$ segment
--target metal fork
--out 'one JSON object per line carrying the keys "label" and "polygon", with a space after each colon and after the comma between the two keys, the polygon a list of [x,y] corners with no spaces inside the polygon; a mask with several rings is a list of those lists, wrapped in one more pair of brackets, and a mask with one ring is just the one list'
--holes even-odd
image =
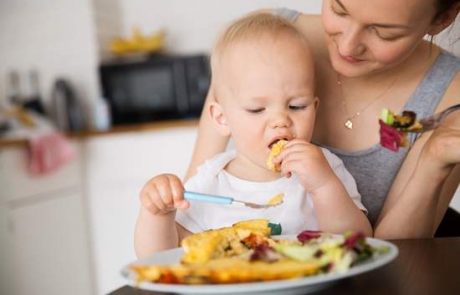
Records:
{"label": "metal fork", "polygon": [[257,209],[264,209],[276,206],[277,206],[281,203],[273,204],[259,204],[237,200],[231,197],[213,195],[194,192],[186,191],[184,193],[184,198],[188,200],[192,200],[209,202],[229,205],[230,204],[238,203],[250,208]]}
{"label": "metal fork", "polygon": [[423,118],[418,121],[419,124],[420,122],[421,128],[413,129],[408,132],[421,133],[427,131],[432,130],[438,127],[440,123],[444,120],[447,115],[455,111],[460,110],[460,104],[455,104],[440,112],[431,116]]}

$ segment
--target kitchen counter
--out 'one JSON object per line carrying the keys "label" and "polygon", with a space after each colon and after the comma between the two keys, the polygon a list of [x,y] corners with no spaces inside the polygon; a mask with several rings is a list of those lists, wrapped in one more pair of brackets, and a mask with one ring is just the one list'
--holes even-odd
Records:
{"label": "kitchen counter", "polygon": [[[198,119],[183,119],[179,120],[169,120],[145,123],[124,125],[113,126],[111,129],[102,131],[92,130],[74,133],[66,133],[67,136],[72,139],[82,139],[101,136],[112,135],[117,133],[130,132],[140,132],[158,130],[162,130],[170,128],[191,127],[198,126]],[[0,138],[0,149],[8,147],[18,147],[27,145],[27,138]]]}

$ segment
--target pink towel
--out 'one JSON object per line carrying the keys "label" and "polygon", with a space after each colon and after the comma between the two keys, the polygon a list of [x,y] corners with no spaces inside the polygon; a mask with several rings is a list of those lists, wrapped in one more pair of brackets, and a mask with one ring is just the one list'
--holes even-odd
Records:
{"label": "pink towel", "polygon": [[28,164],[29,172],[34,175],[43,175],[54,171],[74,158],[75,152],[67,139],[60,133],[54,131],[52,132],[39,135],[32,137],[29,141],[29,162]]}

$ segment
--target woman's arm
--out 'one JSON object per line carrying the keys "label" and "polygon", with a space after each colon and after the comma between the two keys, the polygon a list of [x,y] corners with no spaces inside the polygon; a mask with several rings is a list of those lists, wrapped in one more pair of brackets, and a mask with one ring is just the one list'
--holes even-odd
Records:
{"label": "woman's arm", "polygon": [[[460,143],[460,112],[454,112],[448,116],[443,125],[430,134],[425,134],[416,142],[406,158],[391,188],[374,231],[376,237],[385,238],[401,238],[432,237],[436,230],[460,182]],[[447,91],[443,100],[438,109],[440,111],[448,106],[459,102],[460,92],[460,80],[458,75]]]}
{"label": "woman's arm", "polygon": [[206,160],[223,151],[224,151],[228,142],[228,138],[221,135],[213,126],[212,118],[210,117],[209,106],[214,99],[213,93],[211,84],[210,90],[208,92],[199,123],[197,136],[191,161],[185,177],[184,182],[196,173],[196,168]]}

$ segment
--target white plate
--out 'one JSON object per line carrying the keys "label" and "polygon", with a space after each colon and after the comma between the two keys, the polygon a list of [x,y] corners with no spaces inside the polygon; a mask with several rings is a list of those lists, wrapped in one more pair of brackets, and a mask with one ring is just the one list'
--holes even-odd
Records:
{"label": "white plate", "polygon": [[[183,253],[182,248],[177,248],[157,253],[150,257],[138,260],[124,267],[121,272],[123,276],[129,280],[130,285],[142,289],[161,292],[167,292],[185,294],[235,294],[239,293],[246,294],[303,294],[315,291],[325,287],[341,279],[353,276],[376,269],[388,263],[398,256],[398,248],[393,244],[389,242],[377,239],[367,238],[367,242],[374,247],[387,246],[389,251],[354,266],[344,273],[336,273],[322,274],[298,279],[248,283],[217,285],[192,285],[162,284],[146,282],[138,284],[135,281],[135,275],[130,269],[130,265],[163,264],[171,264],[178,263]],[[283,236],[283,238],[295,239],[295,236]]]}

